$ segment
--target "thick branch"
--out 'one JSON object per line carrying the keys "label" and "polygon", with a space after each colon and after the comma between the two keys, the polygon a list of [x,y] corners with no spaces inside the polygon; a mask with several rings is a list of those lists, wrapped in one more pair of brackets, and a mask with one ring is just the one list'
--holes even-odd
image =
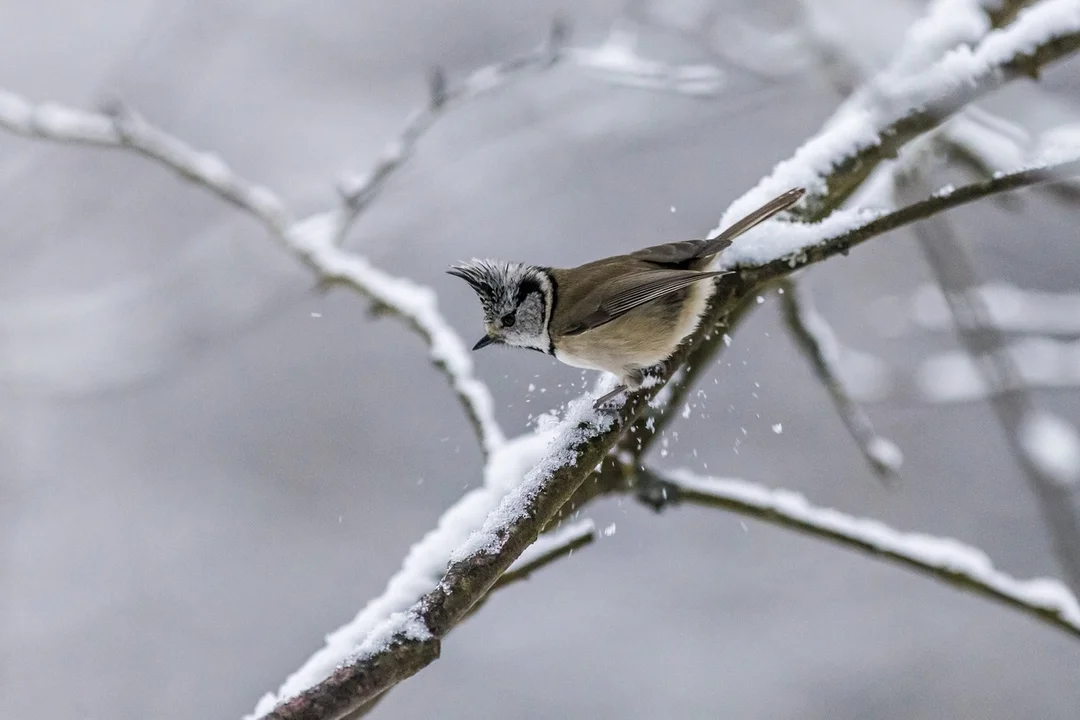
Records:
{"label": "thick branch", "polygon": [[683,502],[723,509],[825,540],[896,563],[910,570],[939,579],[979,596],[997,601],[1080,638],[1080,605],[1066,586],[1053,579],[1018,580],[994,568],[990,560],[982,551],[952,539],[900,532],[876,520],[854,517],[833,509],[814,507],[800,494],[785,490],[776,490],[742,480],[705,478],[683,471],[660,475],[650,471],[643,473],[655,494],[663,493],[667,503]]}
{"label": "thick branch", "polygon": [[[988,33],[974,50],[959,47],[927,67],[911,75],[886,74],[889,83],[874,82],[872,92],[861,93],[828,121],[821,133],[800,148],[792,158],[777,165],[773,172],[728,209],[720,228],[793,185],[807,187],[809,195],[796,210],[801,220],[820,220],[842,204],[882,161],[895,157],[904,144],[936,126],[965,105],[1019,76],[1034,76],[1047,65],[1074,53],[1080,46],[1080,3],[1076,0],[1043,0],[1020,15],[1011,25]],[[727,253],[735,258],[739,250],[738,244]]]}

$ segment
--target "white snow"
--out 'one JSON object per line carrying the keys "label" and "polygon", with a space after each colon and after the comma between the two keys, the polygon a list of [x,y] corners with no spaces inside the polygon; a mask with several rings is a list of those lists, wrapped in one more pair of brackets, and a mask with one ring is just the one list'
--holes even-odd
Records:
{"label": "white snow", "polygon": [[1043,133],[1039,138],[1034,154],[1035,162],[1046,164],[1066,161],[1080,156],[1080,123],[1073,123],[1054,128]]}
{"label": "white snow", "polygon": [[906,558],[925,566],[944,570],[964,577],[989,588],[1003,596],[1032,607],[1051,611],[1067,624],[1080,629],[1080,605],[1066,586],[1058,580],[1047,578],[1018,580],[996,569],[987,555],[981,550],[951,538],[901,532],[877,520],[856,517],[834,509],[813,506],[803,495],[788,490],[771,489],[759,484],[737,479],[701,477],[687,470],[679,470],[666,477],[682,489],[722,499],[756,509],[767,510],[779,516],[849,538],[875,550]]}
{"label": "white snow", "polygon": [[779,434],[783,433],[783,428],[782,423],[776,423],[771,426],[774,433]]}
{"label": "white snow", "polygon": [[1021,446],[1028,457],[1042,473],[1061,485],[1069,486],[1077,483],[1080,478],[1080,439],[1075,428],[1068,422],[1056,415],[1040,410],[1026,416],[1018,429],[1018,436]]}
{"label": "white snow", "polygon": [[616,524],[617,523],[613,522],[607,526],[603,529],[603,533],[604,537],[610,537],[614,535],[616,531]]}
{"label": "white snow", "polygon": [[895,443],[885,437],[874,435],[867,444],[866,449],[868,456],[880,465],[890,470],[894,473],[898,472],[903,463],[903,453]]}
{"label": "white snow", "polygon": [[[259,701],[251,718],[262,717],[282,702],[300,693],[330,675],[336,667],[364,646],[375,647],[380,637],[386,639],[399,629],[403,620],[398,618],[398,625],[388,624],[395,613],[405,613],[422,596],[436,587],[443,576],[452,550],[467,539],[500,504],[505,494],[518,483],[534,465],[542,460],[555,435],[552,431],[537,431],[503,443],[489,455],[482,486],[467,493],[441,516],[436,526],[411,548],[397,574],[392,577],[383,593],[369,602],[354,619],[327,636],[325,645],[288,677],[276,693],[267,694]],[[368,637],[378,629],[379,633],[368,644]]]}
{"label": "white snow", "polygon": [[[909,36],[910,59],[902,59],[880,77],[889,81],[874,84],[873,91],[860,93],[833,115],[820,133],[801,146],[791,158],[781,162],[751,190],[732,203],[711,236],[792,187],[804,187],[813,195],[825,191],[825,177],[839,162],[879,143],[879,132],[912,108],[924,107],[936,99],[951,96],[967,97],[979,85],[991,85],[1004,81],[998,69],[1005,62],[1047,40],[1080,30],[1080,3],[1075,0],[1046,0],[1024,11],[1010,26],[988,33],[975,48],[956,47],[929,65],[925,59],[946,47],[953,47],[957,38],[974,39],[980,29],[970,23],[978,3],[967,0],[944,0],[934,4],[933,11]],[[812,226],[799,226],[775,220],[761,224],[738,239],[732,247],[720,256],[719,270],[795,256],[809,246],[874,218],[873,211],[836,211],[822,223]],[[967,20],[957,12],[969,13]]]}
{"label": "white snow", "polygon": [[506,532],[529,512],[531,501],[556,471],[576,464],[579,446],[609,429],[612,421],[610,416],[596,411],[593,407],[593,398],[587,394],[569,402],[564,419],[559,423],[542,459],[526,474],[524,480],[503,497],[498,507],[490,512],[480,528],[472,532],[466,540],[450,553],[450,562],[459,562],[477,554],[495,554],[502,545]]}
{"label": "white snow", "polygon": [[594,48],[576,48],[569,51],[569,58],[578,66],[598,72],[608,81],[655,90],[667,90],[692,95],[714,95],[720,92],[725,84],[725,75],[717,66],[704,64],[670,65],[643,57],[636,52],[636,34],[624,26],[616,25],[602,44]]}

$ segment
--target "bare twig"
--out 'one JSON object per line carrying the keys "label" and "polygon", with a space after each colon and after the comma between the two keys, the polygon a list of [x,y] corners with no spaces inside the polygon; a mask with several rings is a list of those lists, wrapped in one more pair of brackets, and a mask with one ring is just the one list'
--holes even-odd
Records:
{"label": "bare twig", "polygon": [[422,136],[448,111],[491,91],[498,89],[529,73],[548,69],[567,58],[566,42],[569,34],[569,25],[561,18],[556,18],[552,24],[545,42],[534,51],[519,57],[491,64],[474,71],[460,83],[451,84],[442,68],[434,67],[428,78],[429,98],[427,105],[410,115],[399,135],[385,146],[371,171],[363,175],[355,175],[345,178],[339,185],[342,205],[333,230],[335,243],[341,243],[355,220],[377,196],[391,176],[408,160]]}
{"label": "bare twig", "polygon": [[[1024,434],[1031,421],[1039,412],[1006,350],[1003,335],[990,321],[987,309],[980,296],[972,290],[979,284],[976,271],[951,226],[944,217],[928,217],[915,224],[913,229],[922,250],[944,293],[955,320],[959,338],[973,358],[988,387],[997,389],[990,397],[990,403],[1015,461],[1022,470],[1046,520],[1059,561],[1074,592],[1080,593],[1080,512],[1071,487],[1062,483],[1029,453]],[[917,171],[912,170],[897,182],[901,195],[918,193],[927,183]]]}
{"label": "bare twig", "polygon": [[852,400],[841,381],[837,365],[839,352],[835,336],[831,328],[813,307],[808,298],[792,280],[782,283],[780,290],[781,305],[786,325],[799,348],[811,364],[818,379],[826,388],[842,421],[867,461],[880,478],[888,479],[896,473],[902,460],[901,452],[892,441],[877,434],[863,408]]}
{"label": "bare twig", "polygon": [[742,480],[699,477],[687,471],[658,474],[650,470],[642,472],[643,480],[655,498],[663,497],[662,504],[687,503],[723,509],[825,540],[896,563],[910,570],[944,580],[963,590],[1003,604],[1080,638],[1080,605],[1066,586],[1053,579],[1018,580],[994,568],[989,558],[982,551],[952,539],[900,532],[876,520],[855,517],[829,508],[814,507],[801,494],[781,489],[773,489]]}

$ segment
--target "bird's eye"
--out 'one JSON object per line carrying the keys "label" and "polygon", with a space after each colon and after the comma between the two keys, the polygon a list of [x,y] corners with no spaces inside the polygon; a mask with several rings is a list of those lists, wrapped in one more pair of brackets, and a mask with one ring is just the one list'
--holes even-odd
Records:
{"label": "bird's eye", "polygon": [[516,321],[516,317],[515,313],[509,313],[501,317],[501,323],[503,327],[513,327]]}

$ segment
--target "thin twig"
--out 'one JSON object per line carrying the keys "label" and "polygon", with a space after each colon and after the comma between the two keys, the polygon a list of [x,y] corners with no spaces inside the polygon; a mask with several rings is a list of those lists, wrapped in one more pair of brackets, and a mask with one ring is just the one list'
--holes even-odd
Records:
{"label": "thin twig", "polygon": [[343,204],[334,229],[335,243],[341,242],[356,219],[378,195],[389,179],[411,156],[419,140],[448,111],[480,96],[500,88],[529,73],[549,69],[568,57],[565,46],[569,33],[569,25],[561,18],[556,18],[552,23],[546,40],[539,48],[525,55],[485,66],[474,71],[459,83],[451,84],[441,66],[433,68],[428,79],[429,97],[427,105],[411,114],[398,136],[384,147],[372,170],[363,175],[353,175],[343,180],[338,188]]}
{"label": "thin twig", "polygon": [[899,564],[907,569],[949,582],[960,589],[996,601],[1080,638],[1080,608],[1075,597],[1065,585],[1053,579],[1018,580],[996,569],[982,551],[953,539],[897,531],[877,520],[855,517],[830,508],[815,507],[798,493],[735,479],[703,478],[686,471],[661,474],[642,470],[645,483],[651,485],[651,492],[666,504],[687,503],[723,509],[863,552]]}
{"label": "thin twig", "polygon": [[[958,336],[981,374],[987,387],[995,389],[989,400],[1014,460],[1020,468],[1037,500],[1050,532],[1057,557],[1074,592],[1080,593],[1080,512],[1071,486],[1061,483],[1029,453],[1024,434],[1029,424],[1040,412],[1006,349],[1003,335],[990,321],[986,305],[974,290],[979,281],[976,271],[946,217],[926,217],[912,227],[926,259],[943,290],[956,324]],[[917,193],[928,184],[918,171],[911,170],[898,180],[901,196]]]}
{"label": "thin twig", "polygon": [[892,441],[877,434],[869,418],[861,406],[851,399],[839,375],[839,350],[832,329],[812,306],[807,295],[792,281],[788,279],[779,289],[784,320],[796,344],[810,363],[818,380],[825,386],[842,421],[867,461],[880,478],[888,479],[895,475],[902,460],[901,452]]}

